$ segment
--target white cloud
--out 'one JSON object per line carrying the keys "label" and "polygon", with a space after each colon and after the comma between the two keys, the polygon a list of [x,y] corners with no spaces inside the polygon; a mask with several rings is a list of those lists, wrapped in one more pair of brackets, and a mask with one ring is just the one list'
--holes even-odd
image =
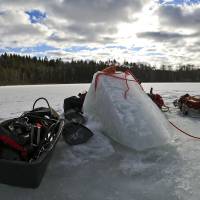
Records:
{"label": "white cloud", "polygon": [[[172,5],[171,0],[163,1],[162,5],[156,0],[47,0],[36,0],[32,1],[22,0],[0,0],[0,42],[1,48],[10,47],[26,47],[35,46],[39,44],[46,44],[58,48],[58,50],[31,53],[34,55],[42,56],[46,55],[52,58],[61,57],[66,60],[71,59],[92,59],[101,60],[116,59],[123,62],[124,60],[136,62],[148,62],[154,64],[172,63],[177,64],[182,62],[200,64],[199,54],[200,35],[200,4],[192,5]],[[26,11],[32,10],[39,10],[48,16],[39,23],[32,24]],[[67,52],[63,50],[69,46],[80,46],[95,47],[95,50],[78,50],[74,52]]]}
{"label": "white cloud", "polygon": [[200,4],[197,4],[193,5],[188,5],[176,6],[172,5],[162,6],[158,9],[158,14],[160,21],[160,23],[165,25],[171,27],[186,29],[196,30],[200,30],[200,25],[199,27],[200,21]]}
{"label": "white cloud", "polygon": [[29,46],[37,44],[39,42],[40,38],[44,38],[48,36],[50,32],[44,25],[40,24],[31,24],[28,17],[23,11],[17,10],[5,10],[0,16],[0,25],[1,29],[0,30],[0,41],[1,47],[18,47]]}

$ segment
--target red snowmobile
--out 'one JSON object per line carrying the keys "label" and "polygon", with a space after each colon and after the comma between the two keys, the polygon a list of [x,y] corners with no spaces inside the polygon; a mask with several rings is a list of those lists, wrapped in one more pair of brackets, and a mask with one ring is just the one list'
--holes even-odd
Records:
{"label": "red snowmobile", "polygon": [[182,96],[178,99],[177,99],[173,102],[174,106],[179,108],[184,115],[186,115],[191,111],[197,112],[200,113],[200,96],[191,96],[188,94],[186,94]]}

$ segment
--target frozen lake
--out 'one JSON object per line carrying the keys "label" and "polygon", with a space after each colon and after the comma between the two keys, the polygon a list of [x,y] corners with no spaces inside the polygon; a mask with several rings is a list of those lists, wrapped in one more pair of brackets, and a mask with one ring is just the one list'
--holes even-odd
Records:
{"label": "frozen lake", "polygon": [[[196,200],[200,199],[200,166],[199,168],[200,158],[199,154],[200,148],[200,141],[185,136],[180,133],[175,131],[170,144],[157,148],[142,152],[137,152],[124,147],[112,141],[97,131],[88,143],[72,147],[67,145],[61,138],[57,145],[53,156],[45,175],[39,188],[35,189],[26,189],[0,184],[0,198],[4,200],[50,199],[69,200],[171,200]],[[67,97],[78,93],[89,88],[89,84],[72,84],[68,85],[48,85],[26,86],[6,86],[0,87],[0,121],[12,117],[19,116],[24,110],[30,110],[35,99],[42,96],[47,98],[53,108],[62,114],[63,100]],[[159,92],[163,97],[166,104],[171,107],[170,112],[165,113],[166,117],[183,129],[200,137],[200,118],[188,117],[182,116],[178,110],[173,108],[172,101],[186,93],[193,95],[200,94],[200,83],[142,83],[147,93],[152,86],[155,92]]]}

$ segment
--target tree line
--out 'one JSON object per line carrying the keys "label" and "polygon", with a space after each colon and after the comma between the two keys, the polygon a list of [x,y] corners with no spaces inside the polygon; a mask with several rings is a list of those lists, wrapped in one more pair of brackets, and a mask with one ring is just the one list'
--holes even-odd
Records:
{"label": "tree line", "polygon": [[[0,85],[34,84],[71,83],[87,83],[91,82],[94,73],[103,69],[111,63],[118,63],[114,60],[106,62],[86,61],[81,60],[75,61],[73,60],[64,62],[60,59],[49,59],[46,57],[42,58],[26,56],[22,56],[15,54],[9,54],[5,53],[0,56]],[[200,82],[200,69],[193,65],[181,65],[174,69],[170,65],[168,66],[164,65],[159,68],[157,68],[148,64],[136,63],[132,63],[124,62],[124,65],[118,68],[123,71],[127,69],[127,68],[133,72],[137,78],[143,82]]]}

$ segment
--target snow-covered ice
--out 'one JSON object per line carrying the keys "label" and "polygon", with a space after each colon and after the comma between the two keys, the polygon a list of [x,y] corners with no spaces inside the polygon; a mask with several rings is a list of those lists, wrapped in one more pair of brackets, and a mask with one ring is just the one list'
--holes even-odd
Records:
{"label": "snow-covered ice", "polygon": [[[57,145],[52,159],[39,188],[35,189],[26,189],[0,184],[0,198],[4,200],[31,200],[35,199],[92,200],[161,200],[189,200],[196,200],[200,199],[200,166],[199,168],[200,158],[199,154],[200,148],[200,141],[188,137],[178,132],[173,133],[171,142],[166,145],[140,152],[135,151],[120,145],[111,140],[105,136],[98,130],[99,124],[89,124],[92,130],[96,130],[95,134],[88,143],[81,145],[72,147],[67,145],[61,138]],[[63,98],[76,94],[81,91],[89,88],[89,84],[83,84],[75,85],[21,86],[12,86],[0,87],[0,116],[1,120],[20,115],[23,111],[31,109],[33,101],[38,97],[43,96],[47,98],[52,106],[62,115]],[[145,83],[141,85],[149,92],[150,87],[154,87],[154,92],[158,92],[163,96],[165,101],[168,106],[172,107],[170,112],[165,114],[167,118],[185,130],[200,137],[200,118],[184,117],[177,109],[173,108],[172,101],[176,98],[185,93],[196,94],[200,94],[200,83]]]}
{"label": "snow-covered ice", "polygon": [[[149,98],[131,74],[126,74],[122,72],[115,72],[114,77],[102,75],[101,72],[97,72],[94,76],[89,90],[86,97],[83,107],[84,112],[94,120],[101,122],[102,126],[101,128],[102,132],[121,144],[137,150],[142,150],[163,145],[170,141],[171,137],[170,131],[172,132],[170,124],[164,115],[160,111],[156,104]],[[95,89],[95,83],[98,83],[97,87]],[[126,97],[123,95],[127,90]],[[96,82],[97,78],[99,82]],[[128,80],[123,80],[125,78]]]}

